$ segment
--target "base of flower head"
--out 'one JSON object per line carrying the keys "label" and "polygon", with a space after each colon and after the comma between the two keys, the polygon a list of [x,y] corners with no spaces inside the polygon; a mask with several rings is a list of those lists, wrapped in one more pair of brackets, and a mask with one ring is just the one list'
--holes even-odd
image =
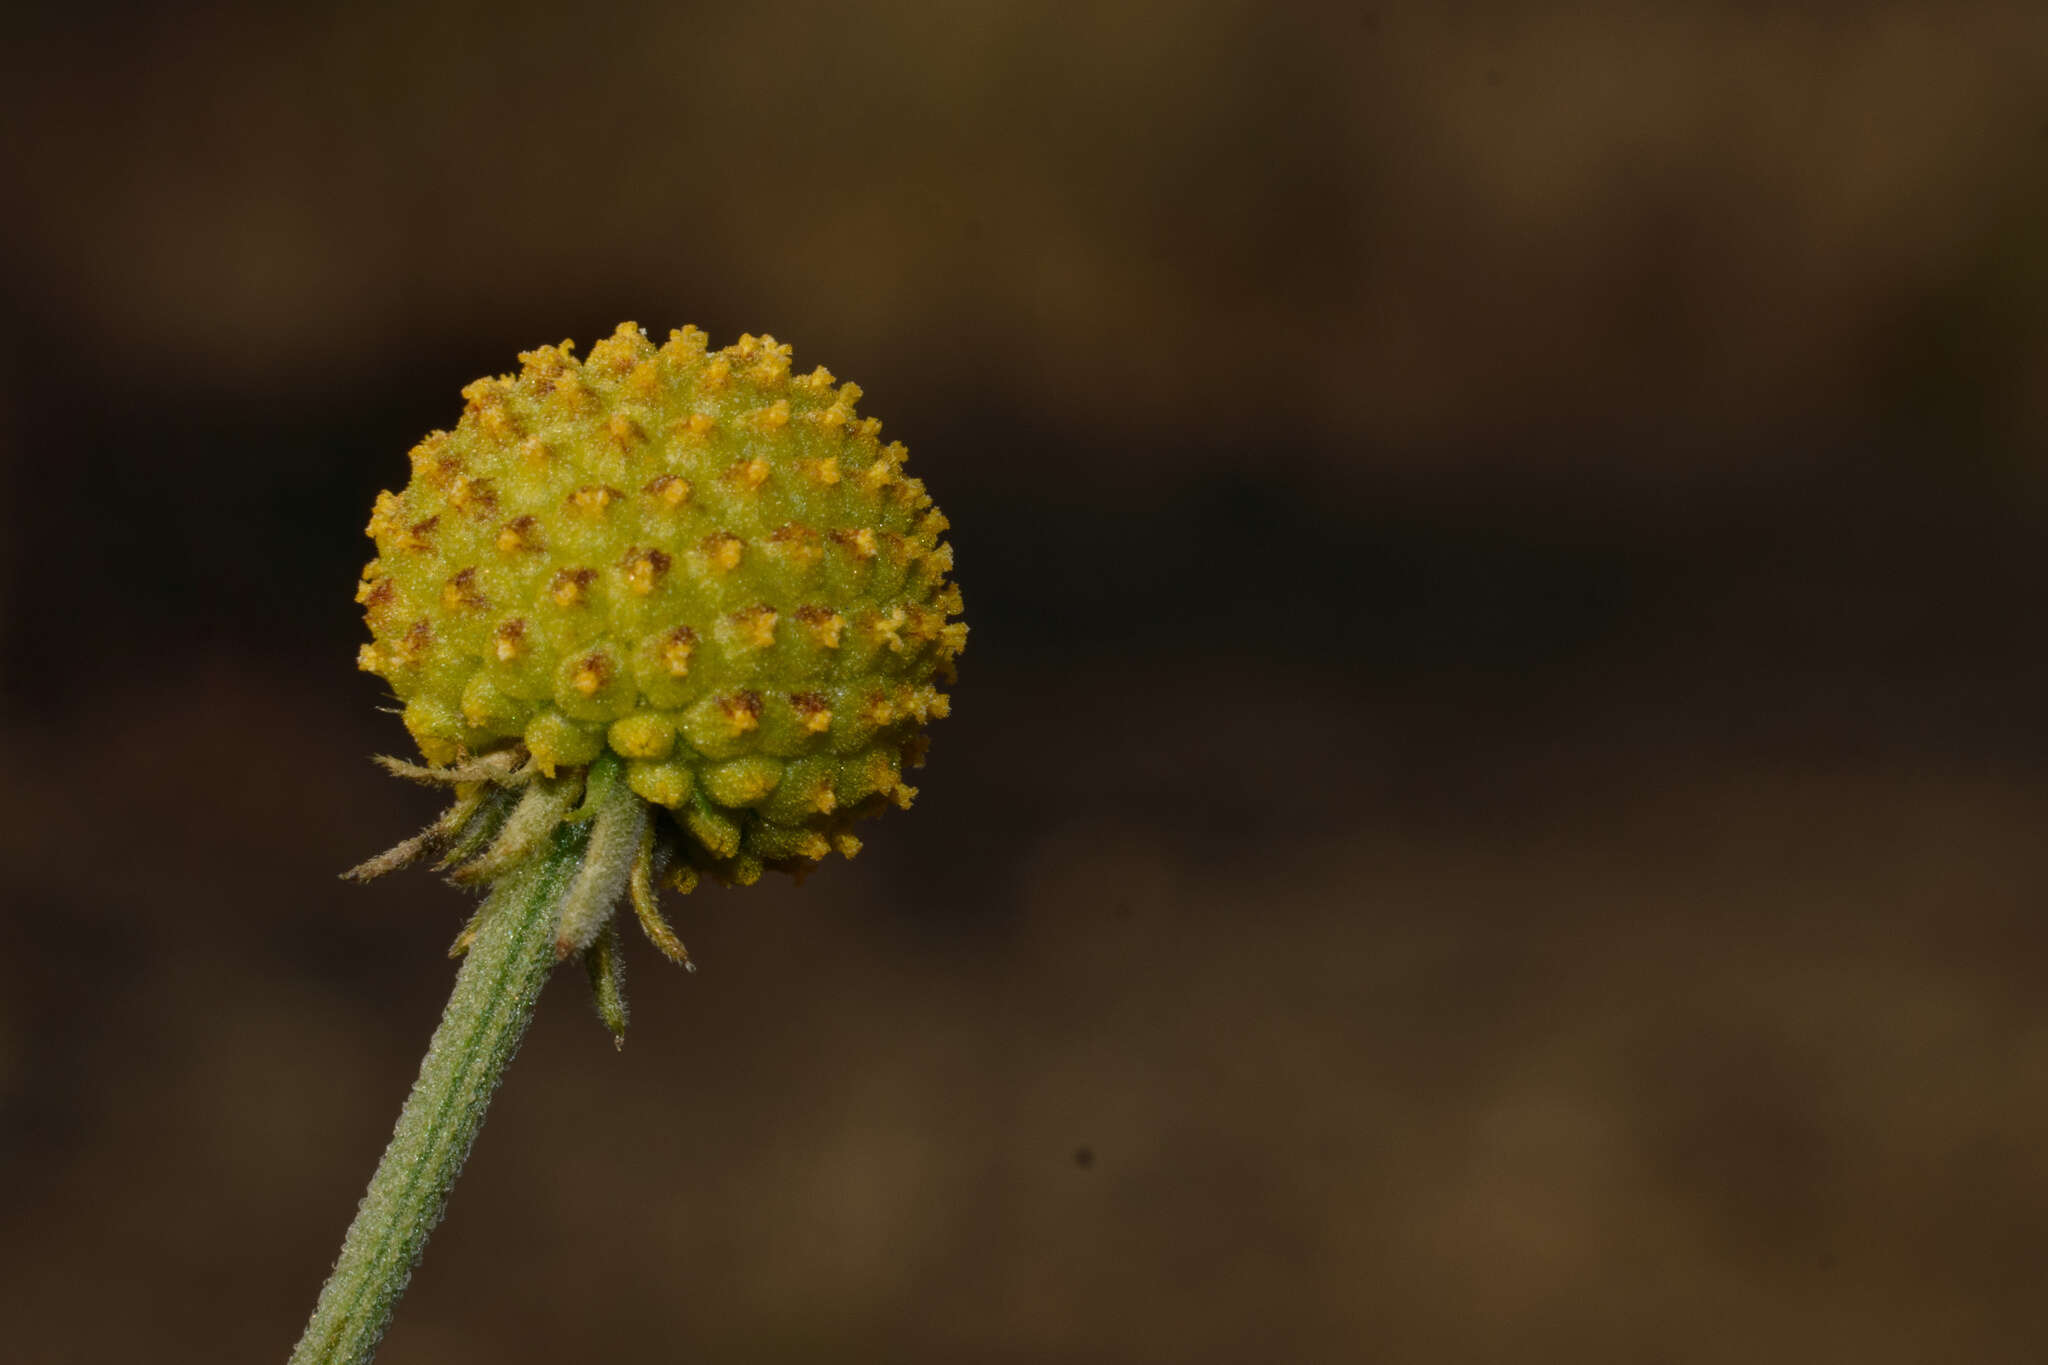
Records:
{"label": "base of flower head", "polygon": [[[861,845],[846,827],[888,804],[885,792],[815,817],[803,827],[778,825],[752,810],[722,807],[700,794],[673,807],[647,800],[618,755],[606,751],[586,766],[545,768],[518,745],[430,767],[383,756],[376,761],[396,776],[452,790],[453,802],[427,829],[342,874],[363,882],[429,858],[458,885],[487,890],[528,863],[568,825],[580,841],[581,865],[560,906],[556,930],[556,959],[578,958],[590,971],[600,1013],[616,1038],[622,1039],[626,1014],[615,916],[622,902],[630,905],[645,936],[664,956],[694,972],[687,950],[661,912],[658,887],[689,893],[706,877],[726,885],[751,885],[770,869],[787,872],[800,881],[829,851],[853,857]],[[489,899],[452,943],[451,957],[466,953],[492,908]]]}

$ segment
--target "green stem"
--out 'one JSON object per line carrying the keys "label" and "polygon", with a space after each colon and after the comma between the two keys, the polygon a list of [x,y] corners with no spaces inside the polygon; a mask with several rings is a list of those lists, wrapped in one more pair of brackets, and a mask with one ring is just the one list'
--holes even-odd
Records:
{"label": "green stem", "polygon": [[497,883],[408,1100],[289,1365],[365,1365],[372,1359],[483,1120],[488,1104],[533,1015],[540,990],[555,963],[556,918],[560,902],[580,865],[587,828],[566,824],[522,866]]}

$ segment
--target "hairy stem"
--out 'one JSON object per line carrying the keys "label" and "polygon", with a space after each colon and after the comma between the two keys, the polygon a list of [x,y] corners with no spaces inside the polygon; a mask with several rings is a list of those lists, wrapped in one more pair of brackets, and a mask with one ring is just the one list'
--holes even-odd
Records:
{"label": "hairy stem", "polygon": [[587,828],[568,824],[495,887],[418,1076],[312,1316],[290,1359],[291,1365],[365,1365],[372,1359],[483,1120],[488,1104],[533,1015],[539,992],[555,962],[556,923],[560,902],[579,869]]}

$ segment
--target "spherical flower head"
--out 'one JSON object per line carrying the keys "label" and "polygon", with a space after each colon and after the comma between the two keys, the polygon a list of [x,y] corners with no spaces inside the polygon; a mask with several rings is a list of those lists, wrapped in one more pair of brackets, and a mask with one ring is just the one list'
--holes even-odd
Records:
{"label": "spherical flower head", "polygon": [[358,659],[404,702],[403,720],[429,763],[447,765],[522,748],[545,777],[616,754],[631,792],[673,814],[695,864],[729,880],[751,881],[764,866],[800,870],[833,850],[853,852],[852,820],[914,795],[901,774],[921,759],[924,723],[949,709],[944,691],[966,637],[944,517],[904,467],[904,447],[879,442],[880,422],[855,413],[860,390],[820,369],[792,375],[789,347],[764,334],[712,353],[702,332],[685,327],[657,349],[636,325],[624,324],[579,363],[569,342],[522,354],[522,373],[472,383],[457,428],[431,434],[412,451],[412,479],[400,493],[380,493],[368,530],[378,547],[358,590],[374,638]]}

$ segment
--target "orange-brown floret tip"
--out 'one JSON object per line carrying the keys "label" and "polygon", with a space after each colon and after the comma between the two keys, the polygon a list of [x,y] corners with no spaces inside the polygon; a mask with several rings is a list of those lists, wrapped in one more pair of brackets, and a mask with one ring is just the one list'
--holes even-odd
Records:
{"label": "orange-brown floret tip", "polygon": [[694,326],[670,332],[660,345],[626,323],[580,358],[569,340],[520,353],[517,373],[468,384],[459,422],[413,447],[407,487],[378,495],[367,529],[378,552],[356,591],[374,639],[359,650],[358,666],[384,679],[421,751],[434,764],[527,761],[550,782],[605,758],[657,816],[664,882],[753,881],[763,868],[800,871],[830,851],[856,852],[851,824],[913,795],[901,775],[923,759],[926,724],[947,714],[944,692],[966,636],[946,520],[903,468],[906,450],[878,441],[882,423],[857,411],[863,391],[821,366],[795,369],[791,346],[761,333],[717,351]]}

